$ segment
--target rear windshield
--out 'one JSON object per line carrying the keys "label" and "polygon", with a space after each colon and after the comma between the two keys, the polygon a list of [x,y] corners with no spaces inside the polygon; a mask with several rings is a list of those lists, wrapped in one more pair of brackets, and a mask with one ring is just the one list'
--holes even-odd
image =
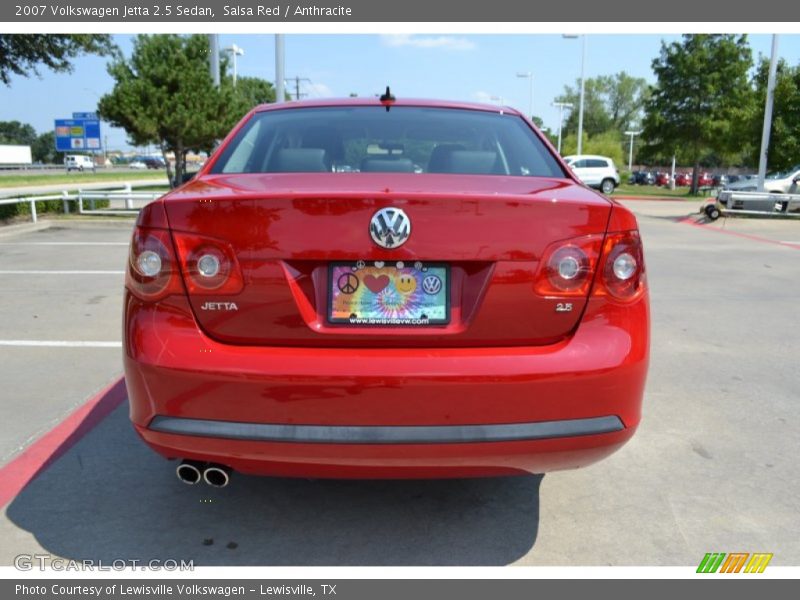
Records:
{"label": "rear windshield", "polygon": [[562,177],[564,173],[555,158],[520,116],[470,110],[408,107],[394,107],[387,112],[383,106],[368,107],[299,108],[256,113],[235,136],[214,163],[211,173],[368,172],[437,173]]}

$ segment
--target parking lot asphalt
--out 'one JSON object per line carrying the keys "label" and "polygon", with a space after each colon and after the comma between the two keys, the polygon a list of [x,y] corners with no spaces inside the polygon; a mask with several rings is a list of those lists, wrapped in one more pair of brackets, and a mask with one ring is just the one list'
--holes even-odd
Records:
{"label": "parking lot asphalt", "polygon": [[[795,458],[800,431],[797,364],[800,324],[794,314],[799,296],[800,222],[727,219],[705,226],[687,218],[699,205],[682,201],[627,201],[637,214],[645,246],[652,307],[652,352],[642,426],[631,442],[611,458],[582,470],[510,478],[440,481],[312,481],[236,476],[224,490],[179,484],[170,464],[143,447],[130,428],[124,403],[93,419],[91,428],[9,501],[0,520],[0,564],[12,564],[15,554],[44,553],[73,559],[192,559],[200,565],[697,565],[706,552],[773,552],[773,565],[800,565],[800,465]],[[0,310],[11,317],[0,321],[0,378],[2,382],[0,464],[15,465],[27,446],[121,374],[120,347],[105,344],[120,341],[122,274],[130,225],[96,223],[0,237]],[[1,345],[14,340],[97,343],[81,347]],[[46,270],[87,271],[72,275],[34,274]]]}

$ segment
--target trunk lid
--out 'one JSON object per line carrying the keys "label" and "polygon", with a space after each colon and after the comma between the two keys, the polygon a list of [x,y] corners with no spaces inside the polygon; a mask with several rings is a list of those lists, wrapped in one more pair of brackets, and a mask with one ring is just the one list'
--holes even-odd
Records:
{"label": "trunk lid", "polygon": [[[606,231],[612,203],[603,197],[566,179],[488,176],[417,174],[322,173],[318,174],[257,174],[204,176],[164,197],[171,231],[206,236],[228,243],[242,270],[243,284],[238,294],[215,297],[212,291],[188,294],[199,325],[214,339],[233,344],[317,346],[365,346],[396,347],[540,345],[555,342],[570,334],[580,319],[586,298],[571,298],[572,311],[556,312],[557,298],[535,295],[534,280],[544,249],[553,242]],[[330,323],[327,315],[330,290],[329,265],[333,261],[440,264],[449,266],[450,321],[442,325],[417,327],[366,326]],[[370,237],[369,224],[376,211],[386,207],[401,208],[412,222],[412,233],[404,245],[391,249],[380,248]]]}

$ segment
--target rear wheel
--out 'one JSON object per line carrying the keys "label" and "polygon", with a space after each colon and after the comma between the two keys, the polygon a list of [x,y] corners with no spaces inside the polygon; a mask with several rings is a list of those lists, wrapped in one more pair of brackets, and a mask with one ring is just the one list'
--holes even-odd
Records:
{"label": "rear wheel", "polygon": [[601,184],[601,191],[607,195],[613,193],[616,186],[614,180],[609,178],[610,179],[604,179]]}

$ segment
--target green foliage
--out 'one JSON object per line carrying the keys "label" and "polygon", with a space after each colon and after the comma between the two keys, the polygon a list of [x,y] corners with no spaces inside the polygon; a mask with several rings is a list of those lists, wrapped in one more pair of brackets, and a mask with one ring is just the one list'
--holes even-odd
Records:
{"label": "green foliage", "polygon": [[9,86],[12,74],[27,77],[32,74],[38,75],[37,66],[41,64],[56,72],[70,72],[72,68],[70,60],[83,53],[106,55],[114,54],[117,50],[109,35],[83,34],[57,35],[41,34],[0,34],[0,82]]}
{"label": "green foliage", "polygon": [[29,124],[24,124],[17,121],[2,121],[0,124],[0,144],[19,145],[33,145],[37,138],[36,130]]}
{"label": "green foliage", "polygon": [[[741,150],[741,139],[736,125],[749,115],[753,94],[748,82],[748,71],[752,63],[751,52],[746,37],[729,34],[719,35],[684,35],[682,41],[669,44],[662,43],[660,55],[652,64],[657,80],[645,107],[643,138],[646,142],[643,155],[647,159],[668,160],[674,155],[682,162],[694,164],[695,176],[702,161],[714,155],[726,155]],[[696,177],[692,187],[693,194],[697,191]]]}
{"label": "green foliage", "polygon": [[[645,79],[632,77],[623,71],[613,75],[587,78],[585,85],[584,102],[584,132],[592,136],[606,132],[612,129],[622,132],[641,120],[643,107],[647,97],[648,89]],[[580,81],[574,87],[566,86],[563,94],[555,101],[572,103],[573,107],[570,111],[564,126],[564,133],[576,133],[578,128],[580,97]]]}
{"label": "green foliage", "polygon": [[271,82],[255,77],[238,77],[235,89],[235,93],[241,106],[239,110],[242,111],[242,117],[247,111],[260,104],[270,103],[274,103],[276,99],[276,92],[274,87]]}
{"label": "green foliage", "polygon": [[[789,66],[784,60],[780,60],[777,65],[773,110],[773,116],[768,154],[768,170],[788,169],[800,162],[800,64],[794,67]],[[754,77],[755,95],[748,120],[743,121],[747,124],[741,137],[747,142],[746,160],[754,166],[758,164],[765,106],[769,64],[768,58],[761,58]]]}
{"label": "green foliage", "polygon": [[[611,129],[593,136],[589,136],[585,131],[583,136],[582,151],[583,154],[594,154],[608,157],[613,159],[618,168],[627,165],[627,155],[623,150],[624,141],[621,134],[613,129]],[[573,133],[566,136],[562,136],[562,156],[567,156],[577,154],[577,135]]]}
{"label": "green foliage", "polygon": [[[190,151],[210,151],[217,140],[224,136],[250,107],[245,105],[249,100],[235,93],[231,81],[223,72],[222,85],[215,87],[209,71],[209,45],[206,35],[139,35],[135,42],[131,58],[117,57],[107,69],[115,80],[115,86],[111,93],[101,97],[98,107],[100,116],[114,125],[125,129],[132,145],[141,146],[153,143],[160,148],[165,159],[169,181],[179,181],[185,169],[185,156]],[[175,177],[166,155],[171,152],[175,155]],[[244,90],[250,90],[250,86],[245,84]]]}
{"label": "green foliage", "polygon": [[33,160],[51,164],[63,164],[64,157],[64,153],[55,151],[55,134],[52,130],[39,135],[31,146]]}

